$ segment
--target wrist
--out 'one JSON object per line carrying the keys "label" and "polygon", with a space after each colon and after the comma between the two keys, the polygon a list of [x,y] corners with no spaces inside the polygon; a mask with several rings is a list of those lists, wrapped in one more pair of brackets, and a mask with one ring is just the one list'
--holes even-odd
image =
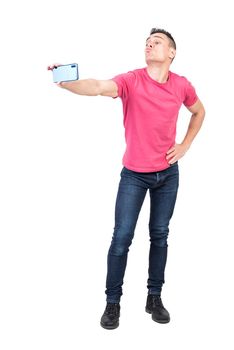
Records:
{"label": "wrist", "polygon": [[180,144],[184,147],[185,151],[186,153],[189,149],[191,145],[191,143],[184,141]]}

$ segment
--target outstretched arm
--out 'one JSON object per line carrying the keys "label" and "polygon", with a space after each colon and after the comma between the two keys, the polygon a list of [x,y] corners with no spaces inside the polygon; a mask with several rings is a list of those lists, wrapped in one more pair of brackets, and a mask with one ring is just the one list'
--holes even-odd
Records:
{"label": "outstretched arm", "polygon": [[[85,79],[83,80],[79,80],[68,82],[61,82],[57,83],[58,86],[62,88],[66,89],[72,92],[80,95],[93,96],[101,95],[104,96],[117,97],[118,95],[118,88],[116,83],[112,80],[103,80],[89,79]],[[48,66],[48,70],[52,70],[55,67],[61,65],[59,64],[54,64],[50,66]]]}
{"label": "outstretched arm", "polygon": [[175,144],[172,148],[168,150],[166,158],[169,164],[172,164],[179,160],[179,159],[183,157],[190,147],[193,141],[200,129],[202,125],[205,115],[205,110],[203,105],[201,101],[199,99],[195,104],[189,107],[187,107],[188,109],[192,114],[186,135],[185,135],[184,139],[181,144]]}
{"label": "outstretched arm", "polygon": [[100,95],[104,96],[117,97],[118,95],[118,91],[117,84],[112,80],[100,80],[90,79],[86,79],[84,80],[80,80],[69,82],[61,82],[57,84],[59,86],[72,92],[80,95],[95,96]]}

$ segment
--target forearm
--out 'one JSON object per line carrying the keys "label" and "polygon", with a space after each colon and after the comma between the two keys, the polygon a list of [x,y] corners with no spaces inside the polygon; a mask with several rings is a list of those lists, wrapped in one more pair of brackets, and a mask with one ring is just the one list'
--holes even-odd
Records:
{"label": "forearm", "polygon": [[202,125],[205,116],[205,112],[204,110],[197,113],[194,113],[191,117],[187,132],[181,144],[187,148],[185,149],[189,149],[193,141],[200,129]]}
{"label": "forearm", "polygon": [[79,80],[70,82],[60,82],[58,85],[62,88],[66,89],[76,94],[83,95],[92,96],[96,96],[100,94],[101,93],[99,84],[98,80],[92,79],[87,79],[83,80]]}

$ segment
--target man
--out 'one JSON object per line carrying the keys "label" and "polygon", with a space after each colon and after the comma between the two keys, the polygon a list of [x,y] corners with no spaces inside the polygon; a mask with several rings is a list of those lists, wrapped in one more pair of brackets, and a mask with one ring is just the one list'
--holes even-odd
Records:
{"label": "man", "polygon": [[[120,302],[129,246],[131,245],[139,213],[148,189],[150,194],[150,214],[149,225],[150,243],[148,277],[147,285],[148,291],[145,311],[151,314],[153,320],[160,323],[167,323],[171,320],[169,313],[165,308],[161,299],[161,294],[167,257],[167,241],[169,230],[169,223],[172,216],[176,200],[179,180],[178,161],[189,149],[202,124],[205,114],[204,108],[197,96],[194,88],[187,79],[170,71],[170,66],[176,54],[176,44],[171,34],[163,29],[153,28],[146,41],[145,56],[147,66],[127,73],[118,75],[109,80],[101,80],[89,79],[72,82],[64,82],[58,83],[59,86],[79,95],[120,97],[123,103],[126,149],[123,159],[123,167],[117,195],[115,210],[115,225],[112,240],[108,254],[106,286],[107,304],[101,319],[101,326],[107,329],[114,329],[119,326],[120,308]],[[175,144],[177,117],[183,103],[192,114],[186,135],[180,144]],[[52,69],[57,65],[52,65],[47,68]]]}

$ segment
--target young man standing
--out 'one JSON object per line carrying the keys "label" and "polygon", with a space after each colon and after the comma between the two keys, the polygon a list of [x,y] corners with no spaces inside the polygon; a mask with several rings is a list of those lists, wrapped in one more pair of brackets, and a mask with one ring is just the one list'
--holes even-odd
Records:
{"label": "young man standing", "polygon": [[[79,95],[121,97],[123,105],[126,149],[123,159],[123,167],[117,195],[115,210],[115,226],[111,244],[109,249],[107,261],[106,295],[107,305],[101,319],[101,326],[107,329],[114,329],[119,326],[120,308],[120,301],[129,248],[132,242],[137,221],[145,196],[148,190],[150,194],[150,212],[149,225],[150,243],[148,277],[147,283],[148,293],[145,310],[152,315],[153,320],[160,323],[169,323],[170,315],[163,305],[161,298],[161,294],[167,257],[167,241],[169,230],[169,223],[172,216],[176,200],[179,180],[178,160],[185,155],[202,125],[205,114],[204,108],[191,83],[186,78],[170,72],[170,66],[176,54],[176,44],[171,34],[163,29],[153,28],[146,42],[145,55],[146,67],[118,75],[109,80],[100,80],[90,79],[58,83],[59,86]],[[177,117],[183,103],[192,114],[187,132],[181,144],[175,144]],[[47,69],[52,69],[57,65],[51,65]]]}

